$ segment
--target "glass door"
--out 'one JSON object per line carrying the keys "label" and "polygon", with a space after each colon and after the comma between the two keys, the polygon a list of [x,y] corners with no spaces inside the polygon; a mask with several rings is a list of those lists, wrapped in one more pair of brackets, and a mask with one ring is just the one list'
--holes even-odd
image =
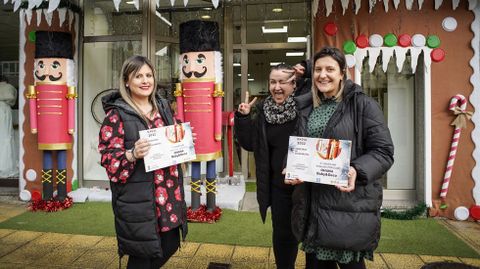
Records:
{"label": "glass door", "polygon": [[[235,51],[234,55],[234,88],[234,107],[236,108],[240,103],[244,101],[246,91],[248,91],[250,96],[250,100],[257,97],[256,104],[266,98],[269,94],[269,85],[268,85],[270,70],[272,67],[282,63],[291,65],[295,65],[306,58],[306,43],[295,48],[288,49],[284,48],[268,48],[260,46],[245,50],[247,63],[241,63],[241,51]],[[252,152],[244,152],[241,159],[242,171],[246,179],[255,179],[255,160]],[[251,112],[253,117],[255,117],[256,110],[254,107]],[[236,151],[240,148],[236,143]],[[239,168],[236,164],[235,169]],[[242,85],[248,85],[243,88]],[[246,64],[246,68],[242,67]]]}
{"label": "glass door", "polygon": [[417,91],[415,85],[415,74],[412,74],[410,66],[410,56],[405,61],[402,72],[399,72],[395,64],[395,56],[389,63],[387,72],[382,71],[382,60],[379,56],[376,65],[372,73],[369,72],[368,59],[364,60],[364,64],[362,74],[362,84],[364,91],[378,102],[383,110],[386,121],[390,130],[395,150],[395,161],[392,167],[382,178],[382,184],[384,188],[384,200],[408,200],[412,201],[416,200],[416,162],[418,164],[416,151],[421,147],[416,146],[419,142],[415,141],[416,131],[415,125],[416,105],[415,92]]}

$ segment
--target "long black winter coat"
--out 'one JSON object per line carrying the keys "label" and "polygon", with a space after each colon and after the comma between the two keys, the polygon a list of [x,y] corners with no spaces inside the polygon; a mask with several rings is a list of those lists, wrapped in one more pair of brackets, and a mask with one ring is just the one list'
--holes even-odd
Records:
{"label": "long black winter coat", "polygon": [[[154,258],[163,256],[158,225],[158,218],[156,210],[155,193],[154,172],[145,172],[143,158],[136,161],[134,173],[127,179],[127,183],[117,183],[110,181],[112,193],[112,205],[115,221],[115,226],[118,244],[118,252],[121,257],[126,254],[134,256]],[[123,100],[117,91],[103,97],[102,102],[105,113],[112,109],[117,109],[124,125],[124,145],[126,149],[132,148],[134,144],[139,138],[139,131],[147,129],[148,127],[147,123],[137,115],[133,109]],[[158,97],[157,103],[162,119],[166,125],[170,125],[174,124],[174,119],[167,101],[165,99]],[[180,216],[182,236],[184,239],[187,233],[186,210],[186,205],[183,200],[182,207],[183,216]],[[184,196],[182,168],[178,167],[178,179],[182,197]]]}
{"label": "long black winter coat", "polygon": [[389,131],[384,121],[383,113],[377,102],[363,93],[361,87],[347,79],[344,90],[343,99],[338,105],[334,113],[327,124],[322,138],[332,138],[352,141],[351,164],[356,170],[357,174],[355,190],[349,193],[339,191],[333,186],[321,184],[309,183],[299,184],[293,193],[292,228],[298,239],[311,246],[326,247],[335,249],[359,251],[373,250],[377,247],[380,236],[380,209],[382,202],[382,185],[379,179],[393,165],[393,145]]}
{"label": "long black winter coat", "polygon": [[[267,123],[264,114],[263,106],[264,102],[260,102],[256,105],[257,113],[257,117],[252,119],[251,115],[243,115],[237,111],[234,120],[235,122],[234,127],[235,135],[241,145],[245,150],[254,152],[256,169],[257,199],[261,216],[263,222],[265,222],[267,209],[271,205],[270,188],[271,188],[269,150],[266,133],[266,127]],[[310,92],[295,98],[297,105],[297,120],[295,130],[304,130],[305,122],[312,105],[311,98]],[[303,135],[295,131],[292,135]]]}

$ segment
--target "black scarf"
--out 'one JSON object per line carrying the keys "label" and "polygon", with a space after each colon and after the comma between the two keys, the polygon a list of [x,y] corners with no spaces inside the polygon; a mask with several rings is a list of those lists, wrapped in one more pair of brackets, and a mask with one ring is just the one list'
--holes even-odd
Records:
{"label": "black scarf", "polygon": [[283,104],[277,105],[273,100],[272,96],[268,96],[265,100],[263,107],[265,117],[267,122],[271,124],[282,124],[288,122],[296,118],[297,113],[296,108],[296,103],[292,95],[289,95]]}

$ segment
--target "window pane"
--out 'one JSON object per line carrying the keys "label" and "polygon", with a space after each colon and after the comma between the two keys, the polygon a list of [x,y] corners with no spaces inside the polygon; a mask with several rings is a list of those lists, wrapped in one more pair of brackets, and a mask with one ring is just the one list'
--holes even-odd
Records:
{"label": "window pane", "polygon": [[126,0],[120,3],[119,11],[117,12],[114,6],[113,1],[109,0],[96,1],[94,0],[85,0],[84,9],[84,35],[87,36],[112,35],[128,35],[141,34],[143,29],[142,8],[142,1],[139,1],[139,10],[137,10],[133,4],[127,4]]}
{"label": "window pane", "polygon": [[179,25],[183,22],[194,20],[204,20],[215,21],[219,24],[220,30],[220,35],[222,35],[223,23],[223,11],[221,8],[213,9],[211,3],[203,2],[199,5],[188,6],[187,8],[183,7],[183,3],[179,8],[171,9],[169,2],[167,7],[161,7],[157,9],[155,21],[156,37],[172,37],[179,38]]}
{"label": "window pane", "polygon": [[84,113],[83,122],[83,136],[84,140],[83,147],[84,179],[89,180],[107,180],[105,169],[99,165],[100,156],[97,150],[100,124],[97,120],[101,122],[105,115],[102,108],[100,100],[103,91],[113,88],[118,88],[120,72],[124,60],[135,54],[141,54],[141,41],[124,41],[120,42],[106,42],[88,43],[84,44],[84,48],[83,73],[84,77],[83,82],[83,109]]}
{"label": "window pane", "polygon": [[306,37],[310,30],[310,14],[309,3],[303,2],[299,3],[257,4],[255,5],[247,5],[247,43],[262,43],[283,42],[287,42],[289,37]]}

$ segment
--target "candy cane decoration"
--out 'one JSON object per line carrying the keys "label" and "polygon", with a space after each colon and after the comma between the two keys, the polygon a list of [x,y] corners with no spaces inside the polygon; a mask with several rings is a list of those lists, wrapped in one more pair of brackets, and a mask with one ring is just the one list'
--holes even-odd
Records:
{"label": "candy cane decoration", "polygon": [[449,183],[450,181],[454,163],[458,146],[458,142],[460,137],[462,128],[466,127],[466,120],[470,118],[472,113],[467,111],[466,112],[467,100],[463,95],[457,94],[451,100],[449,106],[449,110],[453,112],[457,116],[455,120],[450,124],[456,127],[455,128],[450,149],[448,160],[444,177],[441,191],[440,196],[442,200],[442,204],[440,208],[444,209],[447,208],[445,201],[448,191]]}

